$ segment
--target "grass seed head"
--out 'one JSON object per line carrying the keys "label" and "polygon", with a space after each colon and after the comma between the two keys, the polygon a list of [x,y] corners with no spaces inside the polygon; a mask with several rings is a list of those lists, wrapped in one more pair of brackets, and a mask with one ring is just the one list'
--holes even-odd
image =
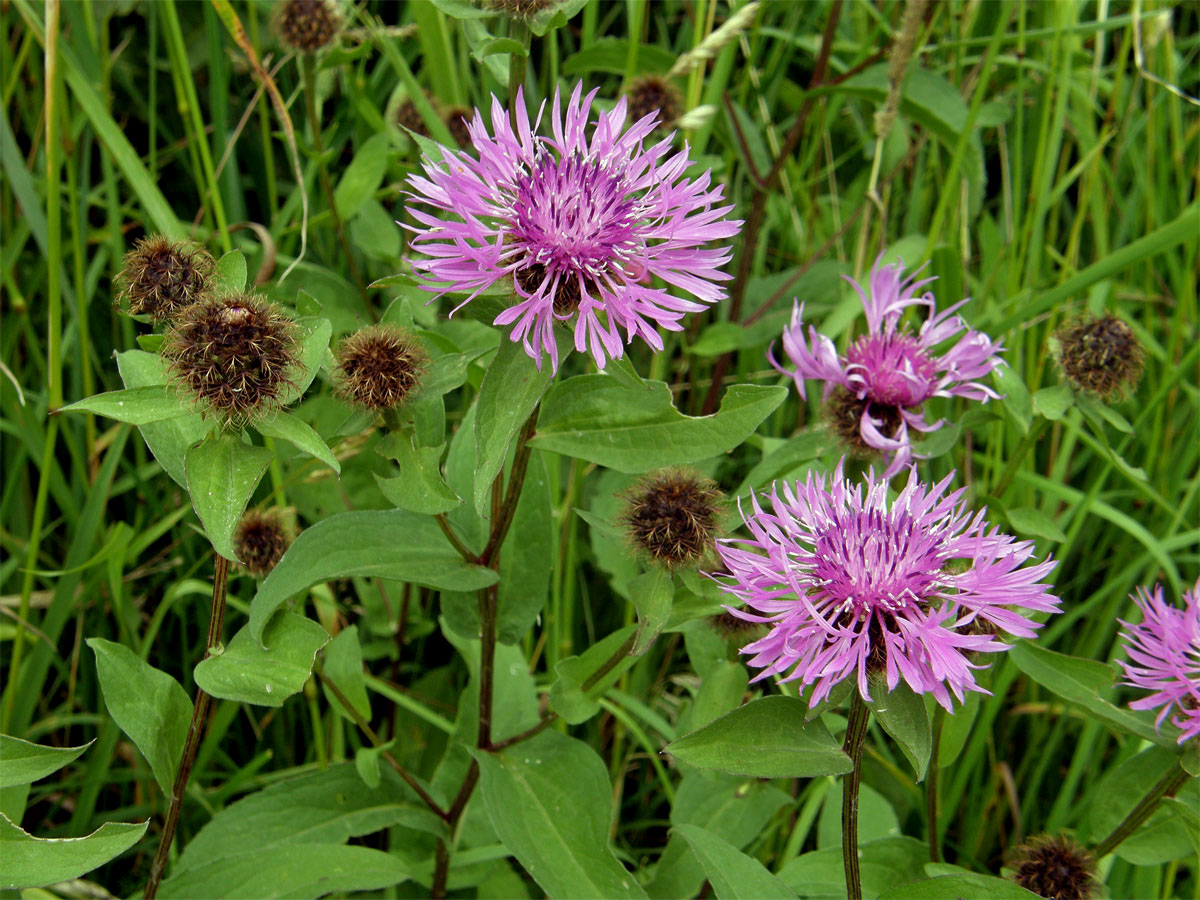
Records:
{"label": "grass seed head", "polygon": [[233,545],[242,566],[251,574],[257,577],[265,576],[272,570],[292,543],[293,533],[280,509],[273,508],[265,510],[250,509],[245,512],[234,534]]}
{"label": "grass seed head", "polygon": [[1013,878],[1022,887],[1048,900],[1089,900],[1095,895],[1094,864],[1090,854],[1067,836],[1038,835],[1016,848],[1010,865],[1014,871]]}
{"label": "grass seed head", "polygon": [[203,411],[229,428],[258,419],[279,408],[299,364],[295,323],[273,303],[254,293],[238,292],[203,299],[182,311],[175,319],[165,341],[163,353],[177,382],[197,399]]}
{"label": "grass seed head", "polygon": [[1055,335],[1059,345],[1058,361],[1065,375],[1076,389],[1102,399],[1119,398],[1135,388],[1141,377],[1144,357],[1143,351],[1132,330],[1124,321],[1109,312],[1098,318],[1081,320],[1067,325]]}
{"label": "grass seed head", "polygon": [[718,521],[723,494],[714,482],[690,470],[673,468],[647,474],[626,493],[622,520],[635,547],[646,554],[654,561],[672,569],[698,564],[711,548],[718,532]]}
{"label": "grass seed head", "polygon": [[149,315],[156,323],[168,320],[181,310],[195,302],[210,288],[215,266],[214,260],[203,248],[183,242],[173,241],[160,235],[141,238],[125,256],[117,280],[120,290],[119,295],[133,315]]}
{"label": "grass seed head", "polygon": [[403,329],[383,323],[361,329],[343,340],[337,351],[336,392],[347,404],[373,412],[396,408],[410,398],[418,387],[429,358],[417,339]]}
{"label": "grass seed head", "polygon": [[289,47],[301,53],[313,53],[332,43],[340,32],[342,25],[342,17],[335,4],[329,0],[281,0],[277,7],[276,28],[281,40]]}

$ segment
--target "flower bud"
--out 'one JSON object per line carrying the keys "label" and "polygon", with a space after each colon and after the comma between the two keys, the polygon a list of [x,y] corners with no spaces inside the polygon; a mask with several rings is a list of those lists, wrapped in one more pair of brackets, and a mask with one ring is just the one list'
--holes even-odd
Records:
{"label": "flower bud", "polygon": [[265,576],[272,570],[292,543],[293,533],[286,521],[282,510],[274,508],[266,510],[249,509],[245,512],[233,536],[233,547],[243,567],[251,574],[257,577]]}
{"label": "flower bud", "polygon": [[210,287],[215,267],[214,259],[202,248],[157,235],[140,239],[125,256],[116,280],[120,288],[120,297],[128,306],[129,312],[135,315],[149,315],[156,323],[170,319],[179,311],[197,301]]}
{"label": "flower bud", "polygon": [[1109,312],[1098,318],[1078,321],[1063,327],[1055,336],[1058,342],[1058,361],[1065,375],[1076,389],[1105,400],[1120,397],[1136,388],[1142,373],[1144,354],[1131,328],[1121,319]]}
{"label": "flower bud", "polygon": [[711,548],[718,532],[718,521],[723,494],[714,482],[690,470],[672,468],[646,475],[626,494],[623,521],[636,548],[645,553],[654,561],[672,569],[697,564]]}
{"label": "flower bud", "polygon": [[419,384],[429,358],[418,340],[403,329],[387,324],[378,324],[361,329],[343,340],[337,351],[337,369],[335,375],[335,392],[349,405],[371,411],[380,411],[394,408],[409,400]]}
{"label": "flower bud", "polygon": [[238,293],[206,298],[179,313],[166,337],[163,354],[178,383],[198,400],[205,415],[211,415],[228,428],[258,419],[279,408],[299,363],[295,324],[273,303],[254,293]]}

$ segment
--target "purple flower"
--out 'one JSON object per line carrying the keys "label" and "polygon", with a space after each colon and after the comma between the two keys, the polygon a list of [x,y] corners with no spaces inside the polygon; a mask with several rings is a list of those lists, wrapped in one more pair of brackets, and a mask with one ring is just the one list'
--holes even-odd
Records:
{"label": "purple flower", "polygon": [[[471,292],[464,304],[502,279],[514,286],[513,304],[493,320],[495,325],[512,325],[510,339],[523,341],[527,352],[539,365],[545,352],[556,370],[559,360],[553,332],[555,321],[574,319],[575,349],[591,352],[600,368],[637,336],[658,351],[664,346],[656,328],[680,331],[680,318],[726,296],[719,283],[730,277],[718,269],[732,256],[728,247],[704,248],[706,242],[735,235],[742,223],[725,218],[733,206],[723,205],[722,187],[710,186],[711,171],[691,181],[682,175],[691,164],[687,148],[673,154],[669,138],[645,148],[644,141],[656,128],[657,113],[645,116],[621,133],[627,116],[625,99],[589,121],[595,89],[581,99],[582,85],[577,83],[564,112],[556,91],[549,119],[552,136],[536,136],[545,104],[531,127],[520,91],[516,102],[516,129],[494,95],[491,109],[492,135],[477,113],[467,126],[479,159],[443,148],[444,162],[423,161],[424,175],[410,178],[414,200],[452,215],[448,220],[420,209],[412,212],[420,225],[412,244],[428,256],[413,266],[437,284],[428,288],[438,293]],[[700,303],[675,296],[678,288],[691,293]],[[670,287],[650,286],[654,275]]]}
{"label": "purple flower", "polygon": [[[985,402],[1000,396],[978,380],[998,365],[1001,348],[983,333],[971,330],[955,312],[968,301],[964,300],[939,313],[932,293],[916,296],[919,289],[936,279],[904,279],[902,264],[882,265],[880,258],[871,272],[869,293],[847,276],[862,300],[869,328],[840,358],[832,341],[810,326],[808,342],[803,335],[803,305],[794,309],[792,321],[783,334],[783,343],[794,369],[779,369],[792,376],[802,398],[806,397],[804,379],[825,381],[823,401],[837,391],[832,411],[840,432],[858,449],[882,451],[888,464],[883,477],[890,478],[909,464],[914,456],[909,429],[926,433],[936,431],[944,421],[926,422],[921,405],[931,397],[960,396]],[[898,325],[906,309],[913,306],[927,306],[929,315],[915,335]],[[934,349],[965,330],[964,334],[939,356]]]}
{"label": "purple flower", "polygon": [[969,653],[1007,650],[994,636],[999,633],[1032,638],[1041,624],[1026,617],[1021,611],[1055,612],[1060,602],[1041,581],[1056,565],[1051,559],[1023,567],[1034,547],[988,526],[983,512],[972,514],[960,500],[963,489],[945,493],[954,473],[932,487],[919,482],[914,465],[907,484],[891,504],[887,499],[888,482],[869,473],[865,492],[844,478],[842,460],[830,479],[810,473],[806,482],[772,486],[769,513],[753,497],[753,515],[742,514],[751,539],[720,539],[717,549],[731,577],[719,582],[723,590],[760,615],[727,606],[737,617],[771,626],[768,635],[742,648],[752,666],[764,669],[755,680],[772,675],[816,685],[809,702],[815,706],[842,680],[855,674],[861,695],[869,701],[868,675],[884,672],[889,692],[903,679],[915,692],[930,692],[943,707],[951,709],[948,687],[961,702],[964,689],[987,693],[975,683]]}
{"label": "purple flower", "polygon": [[1139,587],[1134,600],[1143,613],[1143,621],[1136,626],[1120,620],[1127,630],[1122,633],[1131,663],[1121,662],[1128,680],[1124,684],[1152,691],[1151,695],[1128,704],[1135,710],[1161,708],[1155,722],[1158,728],[1174,707],[1178,711],[1170,720],[1182,730],[1178,743],[1200,735],[1200,604],[1198,600],[1200,581],[1183,595],[1184,610],[1164,603],[1161,586],[1156,585],[1152,594]]}

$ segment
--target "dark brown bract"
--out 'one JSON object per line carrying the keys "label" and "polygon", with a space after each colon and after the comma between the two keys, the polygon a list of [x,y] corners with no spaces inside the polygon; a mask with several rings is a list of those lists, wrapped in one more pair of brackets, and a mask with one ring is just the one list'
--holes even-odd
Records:
{"label": "dark brown bract", "polygon": [[396,121],[399,126],[424,137],[429,137],[429,131],[414,102],[410,99],[406,99],[396,110]]}
{"label": "dark brown bract", "polygon": [[470,148],[472,144],[468,127],[468,122],[472,121],[475,114],[474,110],[464,107],[452,107],[445,115],[444,121],[451,134],[461,148]]}
{"label": "dark brown bract", "polygon": [[198,400],[205,415],[211,415],[227,427],[247,423],[279,408],[298,366],[298,348],[295,324],[275,304],[253,293],[234,293],[204,299],[179,313],[167,335],[163,353],[177,383]]}
{"label": "dark brown bract", "polygon": [[627,93],[629,120],[633,124],[656,110],[659,114],[659,129],[667,129],[681,114],[681,99],[678,91],[671,82],[661,76],[647,75],[634,80]]}
{"label": "dark brown bract", "polygon": [[334,41],[342,26],[341,16],[334,4],[328,0],[282,0],[278,6],[276,25],[279,36],[284,43],[293,49],[303,53],[312,53],[325,47]]}
{"label": "dark brown bract", "polygon": [[622,519],[635,546],[653,560],[670,568],[697,564],[711,548],[718,531],[718,520],[723,494],[713,481],[687,469],[668,469],[644,476],[625,496],[626,504]]}
{"label": "dark brown bract", "polygon": [[1131,328],[1123,321],[1109,312],[1098,318],[1079,321],[1066,326],[1055,334],[1060,346],[1059,362],[1066,377],[1078,390],[1105,399],[1122,396],[1135,388],[1142,374],[1144,354]]}
{"label": "dark brown bract", "polygon": [[291,544],[293,535],[281,510],[273,508],[266,510],[249,509],[243,516],[234,534],[233,545],[242,566],[251,574],[259,577],[264,576],[272,570]]}
{"label": "dark brown bract", "polygon": [[1013,878],[1022,887],[1048,900],[1090,900],[1095,894],[1094,865],[1091,855],[1066,836],[1038,835],[1015,849],[1011,865],[1014,871]]}
{"label": "dark brown bract", "polygon": [[128,306],[129,312],[135,315],[148,315],[156,322],[169,320],[180,310],[195,302],[210,288],[215,266],[213,258],[202,248],[157,235],[141,239],[125,256],[116,280],[120,288],[120,297]]}
{"label": "dark brown bract", "polygon": [[338,365],[335,377],[336,394],[349,404],[366,410],[377,411],[396,408],[410,398],[419,384],[429,358],[418,340],[402,329],[384,323],[363,328],[346,338],[339,347],[337,355]]}

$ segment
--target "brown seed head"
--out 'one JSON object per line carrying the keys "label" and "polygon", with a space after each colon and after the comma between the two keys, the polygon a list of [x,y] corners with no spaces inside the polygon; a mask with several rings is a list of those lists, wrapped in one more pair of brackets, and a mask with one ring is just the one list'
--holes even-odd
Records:
{"label": "brown seed head", "polygon": [[397,407],[409,399],[419,385],[424,370],[428,363],[428,356],[417,339],[402,329],[388,324],[378,324],[361,329],[343,340],[337,351],[336,393],[348,404],[371,411],[380,411]]}
{"label": "brown seed head", "polygon": [[1066,326],[1056,334],[1060,347],[1059,362],[1066,377],[1080,391],[1105,399],[1123,396],[1137,386],[1142,373],[1144,354],[1131,328],[1123,321],[1109,312],[1098,318],[1078,321]]}
{"label": "brown seed head", "polygon": [[131,313],[148,315],[156,322],[168,320],[180,310],[194,302],[209,289],[215,268],[214,259],[202,248],[182,242],[172,241],[161,235],[142,238],[124,257],[123,265],[117,277],[121,298],[126,302]]}
{"label": "brown seed head", "polygon": [[885,435],[892,435],[902,422],[899,408],[872,402],[865,398],[861,399],[845,388],[836,387],[826,406],[826,413],[832,428],[852,453],[857,456],[873,456],[879,452],[866,443],[861,433],[861,421],[864,412],[869,404],[872,418],[883,421],[877,428]]}
{"label": "brown seed head", "polygon": [[471,139],[467,123],[473,120],[475,114],[474,110],[464,107],[453,107],[445,115],[445,124],[459,146],[463,148],[471,148]]}
{"label": "brown seed head", "polygon": [[295,324],[273,303],[253,293],[232,293],[216,297],[207,297],[180,312],[167,334],[162,352],[177,382],[198,400],[206,415],[211,415],[227,427],[258,419],[280,406],[298,365],[298,349]]}
{"label": "brown seed head", "polygon": [[234,534],[233,547],[243,567],[254,576],[263,577],[272,570],[292,543],[293,534],[281,509],[273,508],[266,510],[249,509],[243,516]]}
{"label": "brown seed head", "polygon": [[1010,866],[1014,870],[1013,879],[1022,887],[1048,900],[1089,900],[1095,895],[1094,864],[1090,854],[1067,836],[1038,835],[1015,849]]}
{"label": "brown seed head", "polygon": [[325,47],[335,40],[342,26],[342,17],[332,0],[281,0],[277,6],[276,27],[281,40],[288,46],[301,53],[313,53]]}
{"label": "brown seed head", "polygon": [[396,121],[398,125],[424,137],[429,137],[429,131],[414,102],[410,99],[406,99],[396,110]]}
{"label": "brown seed head", "polygon": [[692,471],[684,469],[668,469],[646,475],[626,493],[622,519],[635,546],[653,560],[672,569],[698,563],[710,549],[718,531],[718,519],[723,495],[714,482]]}
{"label": "brown seed head", "polygon": [[670,81],[660,76],[646,75],[633,81],[627,94],[629,122],[636,122],[656,110],[659,114],[658,129],[666,129],[682,114],[680,93]]}
{"label": "brown seed head", "polygon": [[499,12],[511,18],[526,21],[532,20],[538,13],[555,5],[555,0],[484,0],[484,7]]}

